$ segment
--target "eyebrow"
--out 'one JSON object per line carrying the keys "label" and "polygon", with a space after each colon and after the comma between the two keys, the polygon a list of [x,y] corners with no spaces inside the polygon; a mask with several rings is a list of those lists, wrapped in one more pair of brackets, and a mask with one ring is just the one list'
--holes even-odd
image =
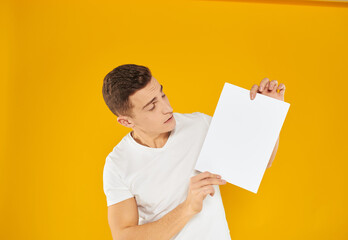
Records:
{"label": "eyebrow", "polygon": [[[157,97],[154,97],[151,101],[146,104],[142,109],[143,109],[153,102],[153,101],[157,100]],[[163,90],[163,86],[161,83],[161,87],[160,92],[164,91]]]}

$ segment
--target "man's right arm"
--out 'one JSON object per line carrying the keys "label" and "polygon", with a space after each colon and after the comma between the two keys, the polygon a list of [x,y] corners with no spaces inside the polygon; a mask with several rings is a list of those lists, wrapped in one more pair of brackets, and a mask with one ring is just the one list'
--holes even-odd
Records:
{"label": "man's right arm", "polygon": [[179,232],[195,214],[189,210],[185,201],[180,204],[161,218],[155,221],[147,223],[142,225],[138,225],[138,211],[135,198],[133,197],[108,207],[108,216],[111,232],[114,240],[148,240],[169,240]]}
{"label": "man's right arm", "polygon": [[226,184],[226,181],[222,179],[220,175],[214,174],[206,171],[190,178],[189,188],[186,200],[180,204],[161,218],[153,222],[147,223],[142,225],[138,225],[138,210],[135,198],[133,197],[112,205],[108,207],[108,217],[112,235],[114,240],[151,240],[169,240],[179,232],[193,216],[201,211],[203,206],[203,200],[206,198],[207,194],[214,195],[215,191],[213,185],[221,185]]}

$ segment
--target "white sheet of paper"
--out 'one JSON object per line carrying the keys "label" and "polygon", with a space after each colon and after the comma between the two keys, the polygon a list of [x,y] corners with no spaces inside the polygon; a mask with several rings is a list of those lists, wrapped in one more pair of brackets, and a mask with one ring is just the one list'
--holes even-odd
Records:
{"label": "white sheet of paper", "polygon": [[250,99],[250,90],[245,89],[226,82],[223,88],[200,153],[195,166],[195,169],[201,172],[208,171],[212,173],[221,175],[223,179],[230,183],[257,194],[263,176],[276,143],[289,108],[290,104],[286,102],[257,93],[253,100]]}

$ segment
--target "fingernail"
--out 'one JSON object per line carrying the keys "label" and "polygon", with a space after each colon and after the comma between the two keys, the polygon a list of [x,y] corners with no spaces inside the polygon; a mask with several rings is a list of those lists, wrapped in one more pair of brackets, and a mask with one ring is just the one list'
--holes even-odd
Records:
{"label": "fingernail", "polygon": [[262,91],[262,87],[260,87],[260,91]]}
{"label": "fingernail", "polygon": [[221,182],[225,184],[227,182],[225,180],[221,180],[223,181]]}

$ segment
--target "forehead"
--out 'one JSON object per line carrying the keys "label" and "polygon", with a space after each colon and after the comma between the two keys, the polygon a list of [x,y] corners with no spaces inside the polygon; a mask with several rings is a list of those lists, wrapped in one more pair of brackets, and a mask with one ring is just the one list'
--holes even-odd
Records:
{"label": "forehead", "polygon": [[161,84],[153,77],[152,77],[148,84],[143,88],[137,91],[132,95],[129,98],[132,103],[134,106],[134,108],[139,109],[141,110],[143,106],[157,96],[160,91],[161,87]]}

